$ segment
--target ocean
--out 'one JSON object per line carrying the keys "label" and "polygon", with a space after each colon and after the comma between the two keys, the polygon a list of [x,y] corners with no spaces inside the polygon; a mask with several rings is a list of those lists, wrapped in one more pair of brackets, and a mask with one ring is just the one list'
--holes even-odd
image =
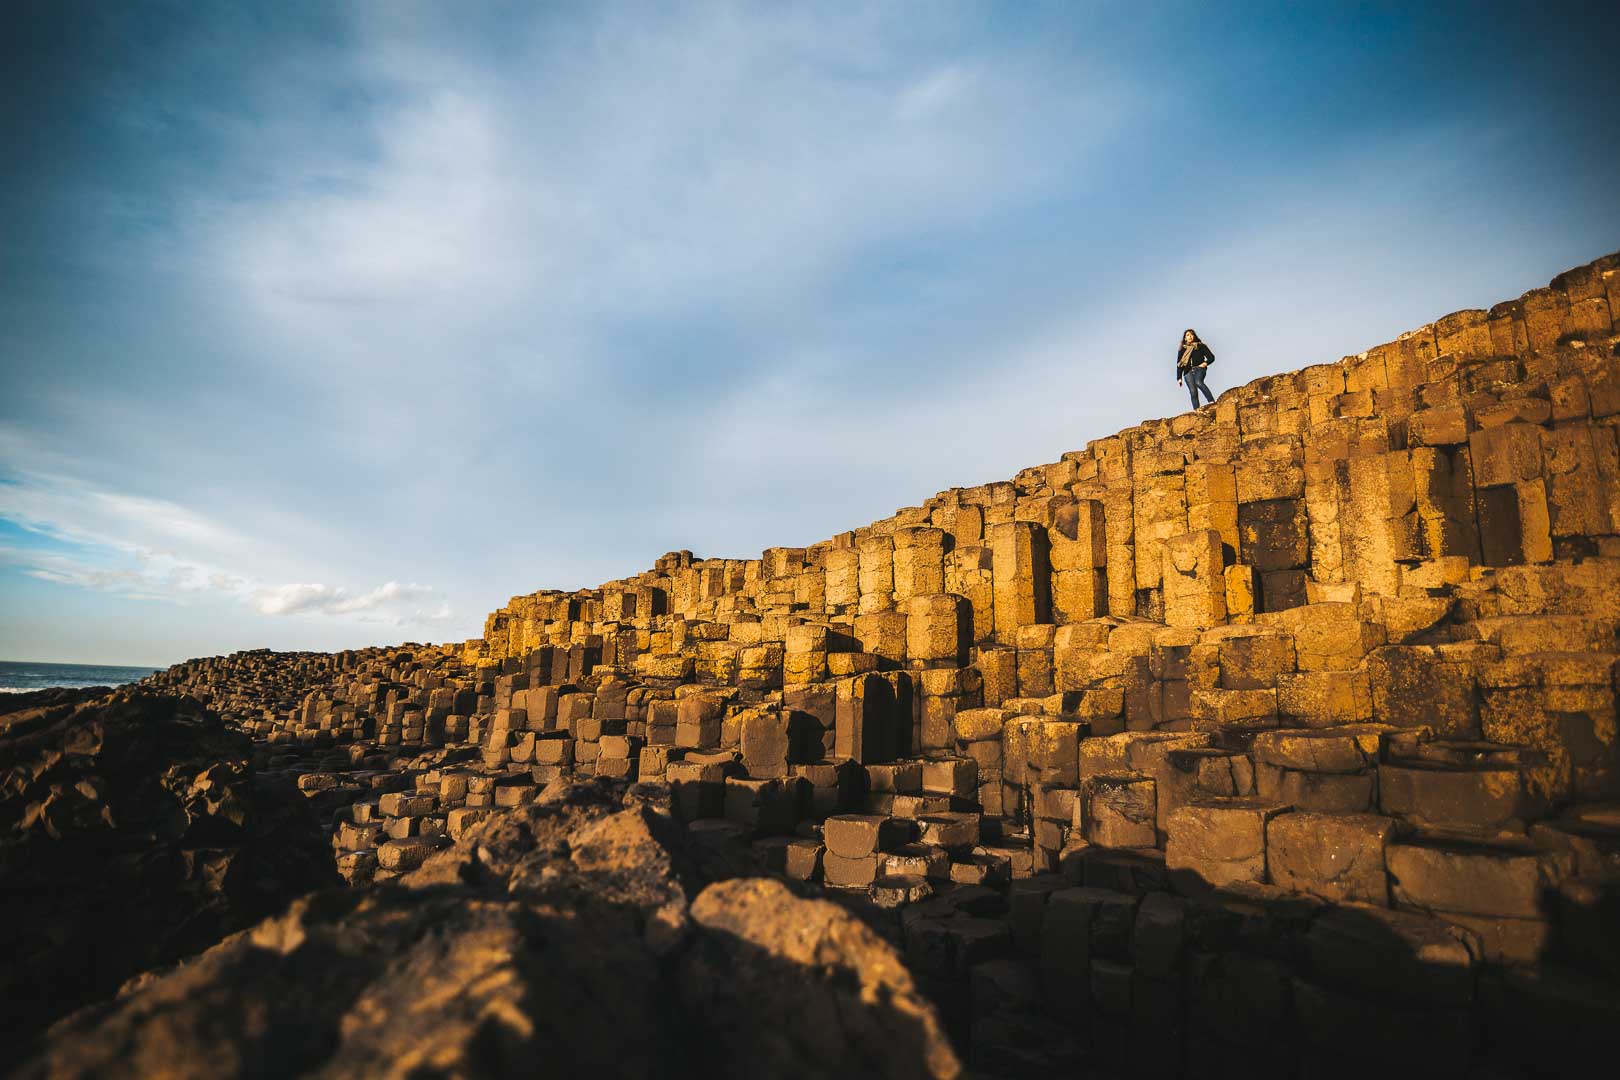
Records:
{"label": "ocean", "polygon": [[94,686],[114,686],[137,681],[161,669],[148,667],[64,664],[0,661],[0,693],[17,693],[55,687],[76,688]]}

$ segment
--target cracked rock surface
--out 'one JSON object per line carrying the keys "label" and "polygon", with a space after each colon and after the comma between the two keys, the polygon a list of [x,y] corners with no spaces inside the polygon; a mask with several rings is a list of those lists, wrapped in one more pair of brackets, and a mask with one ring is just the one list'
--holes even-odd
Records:
{"label": "cracked rock surface", "polygon": [[317,892],[173,969],[136,980],[114,1000],[83,1010],[53,1029],[19,1071],[22,1076],[341,1076],[501,1075],[525,1072],[619,1075],[954,1076],[960,1063],[894,951],[866,926],[833,903],[798,898],[782,883],[750,877],[707,883],[682,827],[668,815],[667,791],[604,781],[566,781],[550,784],[534,802],[478,826],[393,885]]}

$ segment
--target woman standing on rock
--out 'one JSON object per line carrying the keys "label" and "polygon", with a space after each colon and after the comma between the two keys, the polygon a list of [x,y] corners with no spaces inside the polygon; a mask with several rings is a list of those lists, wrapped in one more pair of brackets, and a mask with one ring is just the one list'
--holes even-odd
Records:
{"label": "woman standing on rock", "polygon": [[1176,368],[1178,386],[1185,382],[1189,390],[1193,409],[1199,408],[1199,390],[1203,392],[1209,403],[1213,404],[1215,399],[1205,383],[1205,371],[1214,360],[1213,353],[1205,343],[1199,339],[1195,331],[1189,328],[1185,331],[1178,353]]}

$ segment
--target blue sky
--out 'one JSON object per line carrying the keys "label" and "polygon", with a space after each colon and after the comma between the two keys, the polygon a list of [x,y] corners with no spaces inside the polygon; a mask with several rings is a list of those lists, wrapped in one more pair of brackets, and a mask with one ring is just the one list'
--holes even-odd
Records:
{"label": "blue sky", "polygon": [[1195,325],[1218,352],[1214,388],[1356,352],[1454,309],[1492,304],[1620,246],[1620,85],[1610,52],[1620,21],[1608,5],[706,4],[52,3],[11,4],[0,60],[0,658],[158,664],[245,647],[318,648],[476,636],[488,611],[534,588],[589,586],[643,569],[664,550],[751,557],[770,544],[808,544],[954,486],[999,479],[1141,420],[1185,408],[1169,367],[1179,330]]}

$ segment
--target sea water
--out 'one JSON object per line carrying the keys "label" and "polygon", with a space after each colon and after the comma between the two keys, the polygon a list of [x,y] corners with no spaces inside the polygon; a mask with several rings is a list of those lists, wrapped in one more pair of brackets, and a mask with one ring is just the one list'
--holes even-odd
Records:
{"label": "sea water", "polygon": [[160,669],[148,667],[43,663],[0,661],[0,693],[17,693],[56,687],[75,688],[95,686],[116,686],[140,680]]}

